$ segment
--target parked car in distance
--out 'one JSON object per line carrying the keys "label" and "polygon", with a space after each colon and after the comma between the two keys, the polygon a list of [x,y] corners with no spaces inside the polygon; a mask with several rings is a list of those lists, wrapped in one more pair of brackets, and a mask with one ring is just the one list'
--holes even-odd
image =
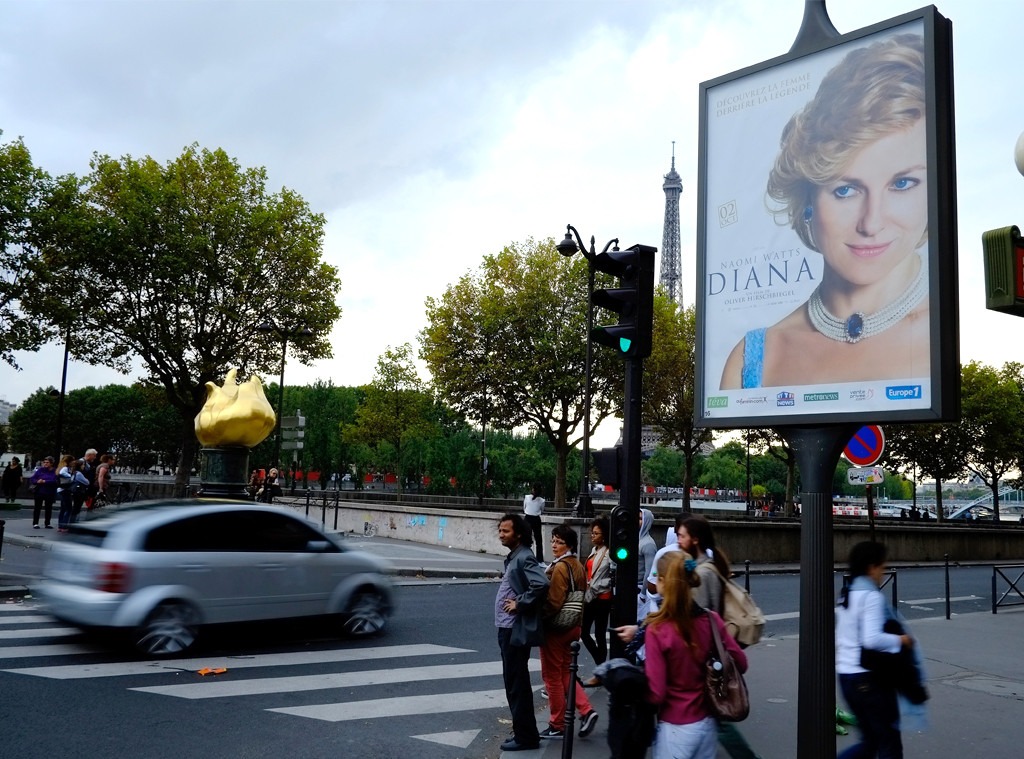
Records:
{"label": "parked car in distance", "polygon": [[199,499],[144,502],[70,526],[68,533],[53,545],[35,593],[55,618],[82,628],[112,628],[127,632],[137,650],[154,657],[182,654],[192,647],[204,625],[330,615],[340,619],[340,632],[354,637],[382,633],[394,608],[393,587],[382,559],[350,548],[340,537],[324,532],[318,525],[279,507]]}

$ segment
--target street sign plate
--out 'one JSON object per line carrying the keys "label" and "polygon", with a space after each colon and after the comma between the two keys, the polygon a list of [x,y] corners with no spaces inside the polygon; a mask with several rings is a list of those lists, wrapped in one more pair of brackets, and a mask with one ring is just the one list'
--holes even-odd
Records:
{"label": "street sign plate", "polygon": [[286,441],[300,439],[304,438],[304,429],[282,429],[282,439]]}
{"label": "street sign plate", "polygon": [[848,468],[847,475],[848,484],[853,485],[869,485],[880,484],[884,482],[884,470],[880,467],[872,467],[868,468]]}
{"label": "street sign plate", "polygon": [[847,445],[844,451],[844,455],[854,466],[870,467],[879,461],[884,450],[884,435],[881,428],[877,425],[867,425],[860,428]]}
{"label": "street sign plate", "polygon": [[302,450],[304,447],[304,443],[301,441],[285,441],[281,443],[281,450]]}
{"label": "street sign plate", "polygon": [[285,416],[281,418],[281,425],[282,429],[291,428],[301,428],[305,426],[306,422],[306,418],[303,416]]}

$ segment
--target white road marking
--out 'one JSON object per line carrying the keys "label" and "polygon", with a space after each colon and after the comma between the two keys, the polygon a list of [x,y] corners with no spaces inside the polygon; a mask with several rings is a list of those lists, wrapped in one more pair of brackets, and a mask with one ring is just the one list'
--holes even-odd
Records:
{"label": "white road marking", "polygon": [[[500,661],[428,666],[393,669],[272,678],[263,678],[244,680],[223,680],[205,679],[201,682],[163,686],[137,687],[130,690],[189,699],[198,699],[281,693],[402,683],[486,676],[501,675],[502,665]],[[540,661],[531,659],[528,667],[533,671],[540,671]]]}
{"label": "white road marking", "polygon": [[426,715],[496,708],[508,709],[504,688],[499,690],[437,694],[356,701],[328,704],[268,709],[270,711],[326,721],[335,722],[418,715]]}
{"label": "white road marking", "polygon": [[[52,645],[42,645],[11,647],[0,647],[0,659],[30,658],[37,657],[62,656],[81,654],[99,653],[102,649],[82,645],[64,644],[54,644]],[[4,670],[8,671],[18,671],[16,670]]]}
{"label": "white road marking", "polygon": [[[900,600],[900,604],[915,606],[923,604],[938,603],[942,603],[946,601],[945,597],[938,597],[934,598]],[[950,597],[951,602],[974,600],[981,600],[982,597],[975,595]]]}
{"label": "white road marking", "polygon": [[10,616],[0,616],[0,625],[11,624],[36,624],[52,622],[54,618],[44,615],[14,615]]}
{"label": "white road marking", "polygon": [[[196,671],[207,667],[231,669],[296,665],[369,660],[456,653],[475,653],[471,650],[427,644],[373,647],[356,649],[293,652],[277,654],[167,660],[148,662],[123,662],[36,667],[2,670],[6,672],[56,679],[76,679],[168,673],[179,671]],[[55,651],[54,654],[81,653],[85,650],[68,646],[65,651]],[[0,656],[6,656],[11,649],[0,648]],[[52,654],[20,654],[36,656]]]}
{"label": "white road marking", "polygon": [[80,630],[76,628],[64,627],[54,627],[52,628],[37,628],[17,630],[0,630],[0,640],[25,639],[25,638],[34,640],[39,638],[54,637],[63,637],[82,634]]}

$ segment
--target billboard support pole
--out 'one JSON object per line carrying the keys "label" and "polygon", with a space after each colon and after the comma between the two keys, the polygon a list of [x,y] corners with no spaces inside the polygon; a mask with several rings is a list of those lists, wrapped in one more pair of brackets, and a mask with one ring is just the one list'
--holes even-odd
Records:
{"label": "billboard support pole", "polygon": [[795,453],[801,477],[801,550],[799,669],[798,676],[798,759],[823,759],[836,756],[834,725],[835,693],[834,666],[834,554],[833,543],[832,482],[839,457],[859,424],[836,424],[827,426],[782,428],[778,430]]}

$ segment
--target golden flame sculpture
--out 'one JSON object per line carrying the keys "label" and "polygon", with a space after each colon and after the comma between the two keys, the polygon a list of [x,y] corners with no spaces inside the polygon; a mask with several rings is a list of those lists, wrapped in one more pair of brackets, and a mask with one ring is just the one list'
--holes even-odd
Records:
{"label": "golden flame sculpture", "polygon": [[206,382],[207,401],[195,419],[195,429],[197,438],[204,447],[225,446],[238,446],[253,447],[265,439],[274,430],[276,417],[272,407],[265,396],[262,384],[255,375],[243,383],[236,383],[236,368],[228,370],[222,388],[211,382]]}

